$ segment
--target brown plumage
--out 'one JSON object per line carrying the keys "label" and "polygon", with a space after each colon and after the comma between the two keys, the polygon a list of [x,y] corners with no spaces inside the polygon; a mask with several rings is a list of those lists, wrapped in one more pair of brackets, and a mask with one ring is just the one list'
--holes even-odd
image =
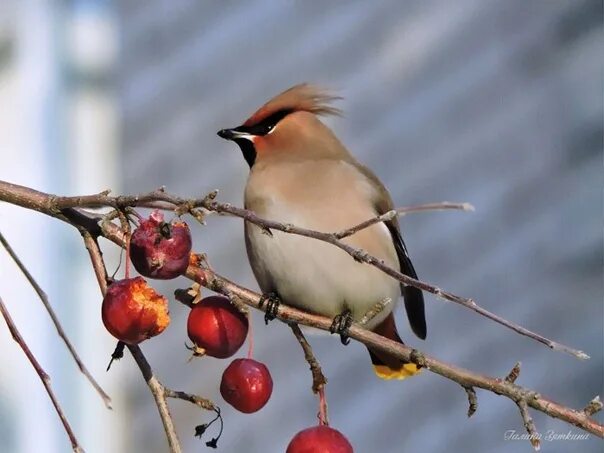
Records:
{"label": "brown plumage", "polygon": [[[265,218],[325,232],[339,231],[393,209],[393,203],[387,191],[377,177],[353,157],[328,127],[319,120],[317,115],[340,114],[328,103],[338,98],[306,83],[289,89],[267,102],[240,127],[219,132],[220,136],[234,141],[240,146],[251,169],[245,192],[245,206]],[[402,291],[411,328],[421,339],[426,337],[423,294],[415,288],[404,286],[372,266],[354,261],[348,254],[332,245],[309,238],[278,232],[269,237],[257,227],[245,222],[245,237],[249,260],[263,293],[276,292],[286,304],[311,312],[333,317],[348,309],[357,321],[380,300],[391,299],[393,303],[370,322],[367,327],[395,341],[402,342],[398,335],[391,310]],[[345,239],[346,243],[363,250],[412,277],[417,277],[410,260],[396,219],[366,228]],[[383,353],[369,350],[376,373],[383,378],[404,378],[417,372],[416,367]]]}

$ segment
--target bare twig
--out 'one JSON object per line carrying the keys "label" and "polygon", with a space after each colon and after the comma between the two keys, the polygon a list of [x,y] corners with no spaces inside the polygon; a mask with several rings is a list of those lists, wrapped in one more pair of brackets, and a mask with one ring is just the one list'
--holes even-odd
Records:
{"label": "bare twig", "polygon": [[[149,388],[156,403],[164,428],[168,442],[169,449],[171,453],[179,453],[182,451],[166,399],[166,389],[155,376],[148,362],[139,347],[135,345],[128,345],[127,347],[135,360]],[[104,297],[107,290],[107,275],[106,270],[100,249],[96,240],[89,234],[83,234],[84,240],[91,259],[92,265],[98,280],[101,291]]]}
{"label": "bare twig", "polygon": [[289,325],[293,333],[303,350],[305,359],[309,365],[312,375],[313,382],[312,387],[313,393],[317,394],[327,383],[327,380],[323,374],[319,363],[314,354],[310,345],[306,339],[298,324],[292,323]]}
{"label": "bare twig", "polygon": [[465,386],[463,387],[467,394],[468,400],[468,406],[467,417],[470,418],[476,411],[478,406],[477,397],[476,393],[473,387],[467,387]]}
{"label": "bare twig", "polygon": [[517,405],[519,409],[523,423],[528,434],[529,440],[535,451],[540,451],[540,438],[539,434],[536,429],[534,422],[528,410],[528,406],[525,399],[524,398],[517,400]]}
{"label": "bare twig", "polygon": [[586,414],[588,416],[592,416],[603,409],[603,404],[600,399],[599,395],[597,395],[597,396],[593,398],[583,410],[582,412]]}
{"label": "bare twig", "polygon": [[86,231],[83,235],[85,246],[89,254],[94,273],[97,279],[103,297],[107,291],[108,283],[109,285],[107,272],[102,255],[102,253],[96,238]]}
{"label": "bare twig", "polygon": [[399,216],[402,216],[410,213],[430,211],[455,210],[470,211],[475,211],[474,207],[469,203],[460,203],[442,202],[440,203],[432,203],[408,207],[403,207],[391,210],[381,215],[365,221],[352,227],[339,232],[335,234],[336,239],[342,239],[368,227],[377,223],[391,220]]}
{"label": "bare twig", "polygon": [[313,383],[312,386],[313,393],[318,394],[319,398],[319,423],[322,425],[329,425],[328,411],[326,398],[325,395],[325,387],[327,383],[327,380],[323,373],[319,363],[314,354],[311,347],[297,323],[290,323],[289,325],[295,337],[303,349],[305,359],[309,365],[311,371]]}
{"label": "bare twig", "polygon": [[158,409],[164,428],[167,437],[169,449],[171,453],[180,453],[182,450],[180,444],[166,398],[166,392],[165,388],[153,373],[152,369],[138,346],[132,345],[128,345],[131,354],[135,360],[152,394]]}
{"label": "bare twig", "polygon": [[499,316],[478,305],[472,299],[464,298],[443,290],[433,285],[412,278],[390,267],[380,260],[359,249],[353,247],[337,239],[333,233],[325,233],[261,218],[252,212],[244,209],[232,207],[231,205],[212,202],[206,208],[220,212],[226,212],[241,218],[264,229],[280,231],[316,239],[335,245],[346,252],[356,260],[374,266],[404,284],[412,286],[433,294],[442,299],[456,303],[517,332],[522,335],[533,339],[547,346],[553,350],[568,353],[580,359],[588,359],[589,355],[581,351],[554,341]]}
{"label": "bare twig", "polygon": [[392,299],[388,297],[384,299],[377,302],[370,310],[365,313],[358,323],[360,326],[364,326],[368,323],[380,313],[389,305],[392,303]]}
{"label": "bare twig", "polygon": [[[329,243],[343,250],[356,260],[373,266],[397,280],[403,283],[433,294],[442,299],[459,304],[520,334],[538,341],[553,350],[568,353],[580,359],[589,359],[589,354],[547,338],[495,314],[478,305],[474,300],[458,296],[433,285],[410,277],[391,267],[363,250],[350,246],[338,238],[338,232],[326,233],[299,227],[294,225],[261,218],[251,211],[235,207],[227,203],[219,203],[214,200],[217,192],[212,192],[205,197],[196,199],[186,199],[168,194],[163,189],[141,195],[112,197],[103,193],[94,195],[71,197],[63,197],[51,196],[31,189],[0,181],[0,199],[25,207],[47,213],[51,215],[61,213],[67,208],[84,207],[94,208],[110,206],[115,208],[145,206],[149,203],[162,202],[172,204],[177,209],[184,209],[187,213],[190,209],[201,207],[209,211],[241,218],[259,227],[270,234],[271,230],[275,230],[311,238]],[[423,210],[418,207],[400,208],[400,210],[409,209],[409,212],[432,209],[439,204],[433,204]],[[454,209],[473,210],[470,204],[455,204]],[[364,222],[367,226],[383,220],[373,218]]]}
{"label": "bare twig", "polygon": [[191,394],[181,391],[177,391],[166,388],[164,388],[164,393],[167,398],[180,399],[191,403],[203,409],[211,411],[215,411],[216,407],[214,403],[208,399],[201,397],[197,395]]}
{"label": "bare twig", "polygon": [[111,410],[111,399],[108,395],[97,382],[83,363],[65,332],[49,301],[47,295],[40,286],[20,259],[12,247],[0,231],[0,242],[20,270],[24,275],[37,294],[49,315],[56,329],[59,336],[64,342],[77,365],[79,369],[89,381],[103,400],[107,408]]}
{"label": "bare twig", "polygon": [[[353,324],[348,331],[350,337],[374,349],[385,352],[402,360],[419,364],[427,370],[440,375],[465,387],[480,388],[508,398],[515,401],[528,395],[533,395],[526,400],[529,406],[552,417],[557,418],[578,427],[599,437],[604,437],[604,426],[581,411],[569,408],[546,398],[531,390],[509,382],[504,379],[478,374],[463,368],[446,363],[431,357],[407,346],[393,341]],[[197,281],[204,286],[216,292],[228,291],[238,295],[240,300],[251,306],[259,309],[260,295],[246,288],[240,286],[208,269],[191,268],[187,270],[186,276]],[[276,317],[287,323],[297,323],[327,331],[331,326],[332,322],[329,318],[307,313],[281,304]]]}
{"label": "bare twig", "polygon": [[506,383],[507,382],[514,383],[517,379],[519,377],[521,365],[521,362],[517,362],[505,378]]}
{"label": "bare twig", "polygon": [[78,441],[54,393],[50,384],[50,378],[41,366],[29,348],[19,332],[10,315],[1,297],[0,298],[0,311],[14,340],[21,348],[27,357],[32,366],[35,370],[43,384],[50,399],[59,417],[70,440],[73,451],[79,453],[84,452],[83,448],[79,445]]}
{"label": "bare twig", "polygon": [[[604,437],[604,426],[584,412],[567,407],[546,398],[531,390],[501,379],[479,374],[438,360],[409,347],[390,340],[353,324],[349,330],[349,336],[376,350],[386,352],[402,360],[420,364],[427,370],[440,375],[464,387],[480,388],[508,398],[516,402],[525,397],[527,406],[571,424],[600,437]],[[57,198],[31,189],[0,181],[0,199],[21,206],[58,218],[80,229],[84,228],[96,234],[100,234],[122,247],[124,246],[124,233],[117,225],[111,224],[105,226],[102,230],[98,224],[99,217],[85,211],[68,207],[74,205],[73,199],[62,200],[63,205],[56,203]],[[260,310],[260,295],[246,288],[242,287],[215,273],[209,268],[202,268],[198,266],[189,266],[186,272],[187,277],[214,291],[237,296],[244,303]],[[333,321],[328,318],[303,312],[281,304],[277,311],[277,317],[287,323],[298,323],[328,331]],[[231,209],[230,205],[215,205],[211,211],[227,213],[236,212],[238,216],[256,224],[265,223],[265,228],[293,232],[292,227],[260,219],[250,212],[236,208]],[[443,297],[456,297],[424,283],[412,280],[414,286],[428,290]],[[117,203],[115,199],[107,200],[96,198],[89,198],[93,206],[105,206]],[[312,236],[312,234],[332,238],[331,234],[303,230],[295,234]],[[164,192],[158,197],[149,197],[147,201],[169,201]],[[120,197],[121,204],[133,197]],[[212,202],[202,199],[200,206]],[[358,251],[353,251],[353,256],[361,258]],[[580,351],[573,350],[575,355],[582,357]],[[560,350],[560,345],[556,344],[552,348]],[[135,199],[132,206],[140,206]],[[411,284],[407,276],[405,282]],[[172,202],[177,206],[181,202]]]}

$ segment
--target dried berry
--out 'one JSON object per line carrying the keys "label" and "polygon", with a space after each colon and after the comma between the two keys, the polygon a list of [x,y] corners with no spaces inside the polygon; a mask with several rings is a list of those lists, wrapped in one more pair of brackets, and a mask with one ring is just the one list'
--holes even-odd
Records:
{"label": "dried berry", "polygon": [[137,271],[143,276],[156,279],[172,279],[182,274],[187,268],[192,245],[192,241],[189,227],[185,222],[175,219],[169,223],[164,221],[163,213],[155,209],[147,219],[142,220],[132,235],[130,245],[130,258]]}

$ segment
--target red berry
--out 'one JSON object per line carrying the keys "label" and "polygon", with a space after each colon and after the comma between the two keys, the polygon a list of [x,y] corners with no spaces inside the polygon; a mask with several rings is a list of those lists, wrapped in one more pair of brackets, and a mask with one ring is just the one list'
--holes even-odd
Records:
{"label": "red berry", "polygon": [[129,344],[137,344],[162,332],[169,325],[170,321],[168,310],[168,302],[166,298],[158,293],[141,277],[131,278],[114,282],[108,288],[102,304],[102,320],[107,330],[119,340]]}
{"label": "red berry", "polygon": [[189,314],[187,324],[188,335],[197,347],[203,349],[205,354],[218,358],[228,358],[237,352],[244,342],[248,331],[248,320],[245,314],[241,313],[225,296],[210,296],[203,299],[192,308]]}
{"label": "red berry", "polygon": [[164,215],[158,210],[154,210],[148,219],[142,220],[132,235],[130,245],[130,258],[137,271],[144,276],[157,279],[172,279],[182,274],[186,269],[189,263],[189,257],[192,246],[192,241],[190,231],[186,223],[176,219],[169,223],[164,221]]}
{"label": "red berry", "polygon": [[328,426],[318,425],[301,431],[296,434],[287,447],[286,453],[353,453],[353,447],[342,433]]}
{"label": "red berry", "polygon": [[272,393],[272,389],[273,385],[270,373],[265,365],[252,359],[235,359],[225,370],[222,377],[220,388],[221,394],[225,401],[230,404],[236,409],[244,413],[252,413],[261,409],[268,401]]}

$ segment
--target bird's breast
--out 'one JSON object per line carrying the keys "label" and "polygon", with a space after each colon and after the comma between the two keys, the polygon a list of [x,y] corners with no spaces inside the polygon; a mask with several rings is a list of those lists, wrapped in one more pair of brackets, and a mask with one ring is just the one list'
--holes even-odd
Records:
{"label": "bird's breast", "polygon": [[[264,292],[276,291],[286,304],[327,316],[334,316],[349,308],[358,320],[379,301],[390,297],[393,307],[399,296],[398,282],[370,265],[357,262],[346,252],[331,244],[311,238],[277,231],[269,236],[257,226],[246,223],[246,241],[250,262],[260,286]],[[355,225],[376,215],[370,195],[370,187],[356,175],[340,175],[336,169],[328,171],[328,179],[320,174],[312,179],[312,172],[300,171],[278,176],[269,172],[263,176],[264,184],[255,185],[260,181],[250,179],[246,193],[246,206],[264,218],[323,232],[336,232]],[[379,223],[344,239],[347,244],[364,250],[393,267],[398,268],[398,261],[390,233],[384,224]],[[375,325],[390,312],[391,307],[374,320]],[[336,176],[343,178],[338,185],[333,183]]]}

